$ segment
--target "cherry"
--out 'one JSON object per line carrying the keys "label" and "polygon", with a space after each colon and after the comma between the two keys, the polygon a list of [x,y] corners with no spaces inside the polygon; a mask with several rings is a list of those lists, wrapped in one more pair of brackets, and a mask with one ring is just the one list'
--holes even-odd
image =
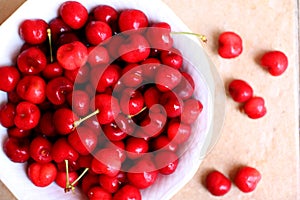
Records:
{"label": "cherry", "polygon": [[52,104],[57,105],[62,105],[64,102],[65,104],[67,94],[71,92],[73,89],[73,83],[68,79],[62,76],[60,76],[49,81],[46,86],[46,95],[48,99]]}
{"label": "cherry", "polygon": [[165,22],[159,22],[153,24],[147,29],[146,36],[152,48],[166,50],[170,49],[173,45],[173,39],[170,34],[171,34],[171,28],[169,24]]}
{"label": "cherry", "polygon": [[199,100],[192,98],[185,101],[184,102],[181,117],[181,122],[188,124],[191,124],[196,121],[198,117],[201,113],[203,109],[203,106]]}
{"label": "cherry", "polygon": [[187,141],[191,133],[191,129],[190,125],[184,124],[185,123],[181,123],[175,118],[169,122],[167,129],[167,134],[169,139],[173,142],[178,143],[176,144],[181,144],[186,141]]}
{"label": "cherry", "polygon": [[177,148],[178,148],[176,143],[172,142],[168,137],[164,135],[161,135],[155,138],[151,141],[151,145],[150,145],[153,150],[153,151],[162,150],[160,149],[168,150],[174,152],[176,152]]}
{"label": "cherry", "polygon": [[238,171],[234,179],[234,182],[236,185],[241,191],[246,193],[254,191],[257,186],[257,185],[261,179],[261,175],[259,171],[256,169],[252,167],[248,166],[242,166]]}
{"label": "cherry", "polygon": [[67,1],[63,3],[62,3],[59,9],[59,13],[64,22],[73,29],[79,29],[83,27],[87,21],[88,19],[88,12],[86,8],[80,3],[75,1]]}
{"label": "cherry", "polygon": [[160,91],[165,92],[174,88],[179,84],[182,78],[182,77],[181,73],[177,70],[171,67],[163,66],[164,67],[159,67],[159,69],[157,71],[155,78],[155,82],[157,87]]}
{"label": "cherry", "polygon": [[122,71],[122,77],[120,81],[126,86],[129,87],[136,87],[142,83],[143,81],[143,72],[141,66],[136,63],[132,63],[125,66]]}
{"label": "cherry", "polygon": [[153,105],[158,104],[159,104],[159,97],[161,96],[161,92],[155,87],[151,87],[145,91],[143,95],[144,95],[144,101],[146,106],[150,109]]}
{"label": "cherry", "polygon": [[88,52],[89,56],[88,57],[88,63],[89,63],[91,67],[95,67],[104,64],[108,64],[110,60],[109,54],[107,49],[103,46],[99,45],[96,46],[88,47]]}
{"label": "cherry", "polygon": [[114,193],[118,191],[121,184],[117,176],[113,177],[112,177],[105,175],[101,175],[100,174],[99,179],[100,186],[108,192],[110,193]]}
{"label": "cherry", "polygon": [[85,32],[87,40],[91,45],[98,45],[100,44],[112,36],[112,31],[110,27],[107,23],[100,21],[92,21],[88,23],[85,28]]}
{"label": "cherry", "polygon": [[81,189],[84,194],[87,194],[89,190],[90,189],[95,186],[98,186],[99,184],[99,176],[95,174],[91,173],[86,174],[82,179],[81,184]]}
{"label": "cherry", "polygon": [[53,112],[49,111],[43,113],[40,119],[38,127],[40,132],[44,135],[47,136],[52,137],[57,135],[56,129],[55,129],[53,121]]}
{"label": "cherry", "polygon": [[82,127],[77,127],[73,132],[69,134],[68,139],[69,144],[80,154],[83,155],[88,155],[96,148],[97,144],[97,137],[96,133],[95,133],[87,127],[81,126]]}
{"label": "cherry", "polygon": [[47,59],[44,53],[38,48],[34,47],[31,47],[23,51],[18,55],[17,60],[17,64],[20,71],[24,74],[35,75],[39,73],[46,67],[47,63]]}
{"label": "cherry", "polygon": [[15,104],[20,102],[21,100],[22,102],[22,98],[18,96],[20,95],[17,94],[16,88],[15,90],[8,92],[7,95],[8,101],[12,102],[10,103],[15,103]]}
{"label": "cherry", "polygon": [[65,32],[63,33],[62,33],[56,41],[55,43],[55,47],[58,48],[66,44],[71,43],[76,41],[80,41],[80,39],[78,35],[72,32]]}
{"label": "cherry", "polygon": [[34,75],[30,75],[28,76],[24,76],[19,82],[16,89],[17,93],[22,99],[30,102],[36,104],[40,104],[45,101],[46,97],[46,84],[44,80],[40,76]]}
{"label": "cherry", "polygon": [[163,174],[164,175],[169,175],[173,173],[174,173],[177,168],[179,160],[178,162],[178,158],[179,159],[177,155],[174,152],[170,151],[161,151],[156,154],[154,159],[155,161],[155,165],[158,169],[159,167],[159,173]]}
{"label": "cherry", "polygon": [[128,174],[127,172],[127,177],[130,184],[140,189],[144,189],[150,187],[155,181],[157,177],[158,173],[154,164],[150,159],[146,158],[143,158],[137,162],[138,163],[131,168],[130,168]]}
{"label": "cherry", "polygon": [[120,141],[127,137],[127,133],[123,131],[123,130],[119,128],[117,124],[114,122],[112,122],[112,123],[104,125],[103,128],[103,132],[104,132],[106,137],[111,141]]}
{"label": "cherry", "polygon": [[82,43],[78,41],[75,41],[70,43],[64,44],[58,48],[57,53],[57,60],[58,62],[64,69],[69,70],[74,70],[79,68],[83,66],[86,62],[88,58],[88,51],[86,46]]}
{"label": "cherry", "polygon": [[205,180],[206,186],[210,193],[216,196],[222,196],[229,192],[229,191],[231,187],[231,183],[229,179],[220,172],[215,170],[208,174]]}
{"label": "cherry", "polygon": [[[69,191],[69,187],[68,189],[70,183],[71,183],[71,187],[72,187],[72,183],[76,181],[78,177],[78,173],[76,171],[68,172],[68,173],[64,171],[58,171],[57,174],[55,181],[56,184],[60,187],[65,189],[65,192],[68,192]],[[76,185],[75,183],[74,186]]]}
{"label": "cherry", "polygon": [[221,57],[229,59],[234,58],[238,56],[242,53],[243,49],[242,41],[241,37],[237,34],[233,32],[227,31],[229,32],[224,32],[220,34],[218,39],[219,45],[218,52]]}
{"label": "cherry", "polygon": [[78,118],[76,114],[70,109],[66,108],[60,108],[55,111],[53,117],[53,123],[55,128],[57,132],[63,135],[66,135],[71,133],[76,126],[75,122],[76,122]]}
{"label": "cherry", "polygon": [[63,72],[63,68],[56,62],[52,63],[50,63],[46,65],[47,66],[43,69],[42,74],[42,75],[44,78],[49,80],[52,79],[62,76],[64,71]]}
{"label": "cherry", "polygon": [[70,93],[68,93],[67,98],[67,103],[68,101],[69,105],[72,105],[72,109],[74,113],[79,116],[84,116],[88,115],[90,102],[90,98],[88,94],[85,91],[81,90],[75,90]]}
{"label": "cherry", "polygon": [[124,114],[133,115],[133,116],[139,113],[143,109],[144,105],[144,99],[142,93],[137,90],[132,89],[134,88],[127,88],[122,92],[120,100],[120,106],[121,110]]}
{"label": "cherry", "polygon": [[52,161],[51,151],[52,147],[52,143],[48,140],[45,138],[41,136],[37,136],[39,137],[36,137],[31,141],[29,151],[30,151],[30,155],[36,162],[41,163],[48,163]]}
{"label": "cherry", "polygon": [[29,102],[23,101],[24,102],[20,102],[16,107],[16,114],[14,120],[16,126],[21,129],[27,130],[35,128],[38,124],[41,116],[39,108],[34,104]]}
{"label": "cherry", "polygon": [[87,154],[89,155],[80,155],[76,161],[76,163],[79,169],[80,168],[90,168],[91,166],[91,162],[93,158],[93,155],[91,154]]}
{"label": "cherry", "polygon": [[148,25],[148,19],[146,15],[141,11],[136,9],[126,9],[128,10],[123,10],[119,15],[118,24],[121,32],[127,31],[130,30],[135,30],[149,26]]}
{"label": "cherry", "polygon": [[115,124],[116,124],[118,128],[129,135],[130,135],[134,132],[135,128],[136,128],[135,123],[131,117],[127,115],[122,114],[120,113],[115,119]]}
{"label": "cherry", "polygon": [[69,162],[75,161],[78,159],[79,155],[77,151],[69,144],[66,138],[58,138],[60,139],[56,140],[52,147],[52,151],[51,152],[53,160],[57,163],[61,163],[65,161],[66,160],[71,161]]}
{"label": "cherry", "polygon": [[54,41],[58,41],[57,40],[62,33],[69,32],[72,30],[60,17],[57,17],[53,19],[49,22],[49,26],[51,30],[51,36]]}
{"label": "cherry", "polygon": [[[119,158],[122,163],[126,160],[126,158],[125,145],[123,141],[108,141],[105,146],[105,148],[110,148],[114,149],[117,153]],[[121,172],[120,170],[119,174]]]}
{"label": "cherry", "polygon": [[10,102],[6,102],[8,103],[4,103],[0,108],[0,122],[2,126],[6,128],[13,127],[15,124],[14,120],[16,113],[16,105]]}
{"label": "cherry", "polygon": [[262,117],[266,114],[267,110],[265,106],[265,102],[263,98],[261,97],[252,97],[246,102],[243,108],[244,108],[244,112],[247,114],[249,118],[253,119],[257,119]]}
{"label": "cherry", "polygon": [[159,68],[161,64],[160,60],[156,58],[151,58],[149,57],[142,61],[141,64],[143,79],[144,79],[151,82],[152,81],[154,81],[155,74],[157,73],[157,69]]}
{"label": "cherry", "polygon": [[261,66],[269,71],[270,74],[274,76],[279,76],[285,72],[288,66],[288,59],[286,55],[283,52],[275,50],[273,51],[269,51],[265,53],[262,57],[260,61]]}
{"label": "cherry", "polygon": [[128,63],[136,63],[140,62],[144,60],[149,56],[150,52],[149,44],[145,37],[139,34],[135,33],[130,33],[128,37],[129,38],[126,38],[124,42],[120,45],[119,50],[119,54],[121,57],[121,59]]}
{"label": "cherry", "polygon": [[12,66],[3,66],[1,67],[0,68],[0,90],[6,92],[10,92],[14,90],[16,86],[20,79],[20,74],[16,67]]}
{"label": "cherry", "polygon": [[177,96],[183,100],[186,100],[192,97],[194,93],[195,85],[194,81],[190,74],[189,74],[185,72],[181,72],[182,76],[181,82],[175,87],[173,91],[175,92]]}
{"label": "cherry", "polygon": [[140,129],[145,135],[143,136],[151,137],[155,137],[159,135],[163,132],[167,121],[167,117],[165,112],[157,112],[155,111],[156,107],[154,106],[150,108],[149,115],[143,119],[140,123]]}
{"label": "cherry", "polygon": [[135,187],[131,185],[128,184],[124,186],[115,193],[113,197],[113,200],[130,200],[128,199],[135,200],[141,200],[142,198],[141,194],[138,188]]}
{"label": "cherry", "polygon": [[29,178],[32,182],[35,185],[39,187],[45,187],[49,185],[54,182],[57,177],[57,169],[54,164],[50,162],[48,163],[41,163],[33,162],[28,166],[27,173]]}
{"label": "cherry", "polygon": [[11,127],[7,129],[7,133],[9,137],[21,138],[25,138],[29,136],[31,133],[31,131],[30,130],[26,130],[20,129],[17,127]]}
{"label": "cherry", "polygon": [[96,200],[100,199],[111,200],[112,198],[112,197],[111,193],[107,192],[106,190],[99,186],[95,186],[90,189],[89,190],[87,194],[87,195],[89,199],[90,200]]}
{"label": "cherry", "polygon": [[8,158],[13,162],[22,163],[26,162],[29,158],[30,157],[29,148],[30,143],[28,139],[26,138],[19,138],[9,137],[7,138],[6,138],[3,144],[3,149]]}
{"label": "cherry", "polygon": [[131,159],[137,159],[143,156],[143,154],[147,153],[149,148],[148,143],[148,142],[141,138],[140,138],[131,137],[126,140],[126,146],[125,148],[127,152],[127,157]]}
{"label": "cherry", "polygon": [[40,44],[47,40],[47,31],[48,25],[44,20],[40,19],[26,19],[20,24],[19,29],[19,33],[21,38],[25,41],[30,44]]}
{"label": "cherry", "polygon": [[235,102],[243,103],[247,101],[251,98],[252,98],[253,94],[253,90],[252,88],[246,81],[238,79],[234,79],[236,80],[231,81],[228,87],[229,93]]}
{"label": "cherry", "polygon": [[160,104],[165,108],[167,116],[172,118],[180,116],[182,112],[183,108],[183,101],[179,98],[176,95],[176,94],[171,91],[163,93],[161,97],[160,98]]}
{"label": "cherry", "polygon": [[90,69],[88,65],[83,65],[82,67],[72,70],[65,70],[63,75],[73,83],[80,84],[86,83],[88,81],[90,74]]}
{"label": "cherry", "polygon": [[118,17],[118,13],[113,7],[106,5],[98,5],[93,9],[92,13],[95,19],[95,20],[105,22],[108,24],[112,24],[117,21]]}
{"label": "cherry", "polygon": [[171,49],[167,51],[167,50],[162,51],[160,56],[162,63],[163,64],[176,69],[180,69],[182,67],[183,59],[181,52],[177,49],[175,48],[171,48]]}

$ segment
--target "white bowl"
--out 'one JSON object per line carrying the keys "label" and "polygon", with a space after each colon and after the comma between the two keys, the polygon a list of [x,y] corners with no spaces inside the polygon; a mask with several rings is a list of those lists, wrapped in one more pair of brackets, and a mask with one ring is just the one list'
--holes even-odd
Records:
{"label": "white bowl", "polygon": [[[196,84],[195,95],[202,103],[204,107],[203,111],[193,127],[194,130],[192,136],[188,142],[188,150],[182,155],[177,169],[175,173],[169,176],[160,176],[154,185],[142,191],[142,195],[144,200],[163,199],[169,199],[183,187],[194,175],[198,169],[204,157],[217,140],[222,126],[225,109],[225,95],[222,82],[216,70],[203,49],[198,39],[194,36],[180,35],[174,35],[174,46],[183,52],[185,70],[192,74]],[[13,64],[20,47],[23,43],[18,34],[18,26],[24,19],[31,18],[41,18],[48,21],[57,16],[57,12],[58,8],[64,0],[49,0],[45,1],[35,0],[28,0],[8,19],[0,26],[0,66]],[[40,188],[33,185],[27,177],[25,164],[19,164],[11,162],[4,153],[1,146],[0,151],[1,168],[0,175],[1,181],[7,186],[17,199],[28,200],[42,199],[46,200],[73,199],[85,199],[78,189],[74,194],[66,193],[54,183],[45,188]],[[128,0],[124,1],[114,0],[97,0],[89,1],[79,0],[89,11],[97,5],[102,4],[110,5],[116,9],[134,8],[142,10],[148,17],[152,21],[167,21],[171,26],[173,31],[190,31],[183,23],[164,3],[159,0]],[[1,145],[7,136],[5,128],[0,127],[0,139]],[[0,91],[0,103],[6,102],[6,94]]]}

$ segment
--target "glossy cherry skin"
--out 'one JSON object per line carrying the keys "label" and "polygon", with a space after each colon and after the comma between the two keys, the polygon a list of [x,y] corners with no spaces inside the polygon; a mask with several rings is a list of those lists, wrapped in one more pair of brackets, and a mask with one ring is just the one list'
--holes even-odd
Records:
{"label": "glossy cherry skin", "polygon": [[88,63],[89,63],[91,67],[95,67],[101,65],[108,64],[110,60],[109,54],[107,49],[103,46],[99,45],[95,46],[88,47],[88,55],[89,53],[88,59]]}
{"label": "glossy cherry skin", "polygon": [[46,86],[46,94],[47,98],[52,104],[57,105],[62,105],[64,102],[65,104],[67,94],[71,92],[73,89],[73,83],[68,79],[62,76],[53,79],[48,82]]}
{"label": "glossy cherry skin", "polygon": [[65,160],[69,160],[70,162],[75,161],[78,159],[79,155],[77,151],[69,144],[66,138],[60,138],[53,144],[51,153],[52,155],[53,160],[57,163],[61,163],[65,161]]}
{"label": "glossy cherry skin", "polygon": [[99,5],[95,7],[92,12],[94,19],[98,21],[106,22],[107,24],[111,24],[117,21],[118,17],[118,12],[113,7],[106,5]]}
{"label": "glossy cherry skin", "polygon": [[40,76],[34,75],[30,75],[28,76],[24,76],[19,82],[16,89],[17,93],[22,99],[30,102],[36,104],[40,104],[45,101],[46,97],[46,82]]}
{"label": "glossy cherry skin", "polygon": [[85,33],[87,40],[91,45],[95,45],[95,46],[100,44],[112,36],[112,31],[110,27],[107,23],[100,21],[92,21],[88,23],[85,28]]}
{"label": "glossy cherry skin", "polygon": [[30,155],[36,162],[41,163],[48,163],[52,161],[52,157],[51,153],[52,147],[52,143],[48,140],[45,138],[41,136],[38,136],[33,139],[30,144]]}
{"label": "glossy cherry skin", "polygon": [[190,136],[191,132],[191,128],[190,125],[185,124],[180,122],[180,121],[175,118],[170,121],[168,125],[167,132],[168,138],[173,142],[178,143],[176,144],[181,144],[186,141],[187,141]]}
{"label": "glossy cherry skin", "polygon": [[81,84],[86,83],[89,79],[90,73],[90,69],[88,65],[84,65],[79,68],[72,70],[64,70],[64,72],[63,76],[70,80],[73,84],[78,85],[76,84]]}
{"label": "glossy cherry skin", "polygon": [[105,175],[101,175],[100,174],[99,179],[100,186],[108,192],[110,193],[114,193],[117,192],[121,184],[117,176],[113,177],[112,177]]}
{"label": "glossy cherry skin", "polygon": [[180,116],[183,110],[183,104],[184,106],[182,99],[179,98],[176,94],[171,91],[163,93],[161,97],[160,96],[160,101],[161,105],[165,108],[167,115],[167,116],[172,118]]}
{"label": "glossy cherry skin", "polygon": [[95,186],[90,189],[89,190],[87,194],[87,195],[89,199],[90,200],[96,200],[100,199],[111,200],[112,198],[112,194],[107,191],[103,188],[99,186]]}
{"label": "glossy cherry skin", "polygon": [[127,152],[127,157],[131,159],[136,159],[140,158],[143,154],[148,152],[149,149],[148,142],[141,138],[138,138],[132,137],[126,140],[126,145],[125,149]]}
{"label": "glossy cherry skin", "polygon": [[193,79],[191,75],[185,72],[181,72],[182,76],[181,82],[175,87],[173,91],[175,92],[177,96],[183,100],[186,100],[192,97],[194,93],[195,88],[195,84]]}
{"label": "glossy cherry skin", "polygon": [[2,126],[6,128],[13,127],[15,125],[14,120],[16,113],[16,105],[10,102],[8,102],[1,105],[0,110],[0,122]]}
{"label": "glossy cherry skin", "polygon": [[41,114],[39,108],[34,104],[29,102],[23,101],[24,102],[20,102],[16,107],[16,114],[14,120],[16,126],[21,129],[25,130],[29,130],[34,128],[38,125],[40,118]]}
{"label": "glossy cherry skin", "polygon": [[25,41],[30,44],[40,44],[46,41],[47,37],[47,31],[48,25],[44,20],[40,19],[26,19],[20,24],[19,29],[19,34],[21,38]]}
{"label": "glossy cherry skin", "polygon": [[[60,187],[66,189],[67,185],[65,184],[67,183],[66,176],[66,172],[64,171],[58,171],[57,174],[55,181],[56,184]],[[68,175],[69,179],[69,183],[72,184],[78,177],[78,173],[75,171],[70,171]],[[76,182],[75,187],[77,184]]]}
{"label": "glossy cherry skin", "polygon": [[69,32],[72,30],[71,27],[70,27],[59,17],[57,17],[53,19],[49,22],[49,26],[51,30],[51,36],[52,40],[57,41],[58,38],[62,33]]}
{"label": "glossy cherry skin", "polygon": [[19,69],[21,73],[29,75],[35,75],[39,73],[46,67],[47,63],[47,59],[44,53],[38,48],[35,47],[31,47],[23,51],[18,55],[17,60],[18,69]]}
{"label": "glossy cherry skin", "polygon": [[56,62],[52,63],[47,64],[45,68],[43,69],[42,74],[43,77],[48,80],[58,77],[62,76],[64,71],[63,72],[63,68]]}
{"label": "glossy cherry skin", "polygon": [[116,117],[115,121],[115,125],[116,124],[118,128],[129,135],[130,135],[134,132],[135,128],[136,128],[135,123],[132,118],[128,116],[121,113]]}
{"label": "glossy cherry skin", "polygon": [[120,100],[120,105],[121,111],[125,114],[131,115],[133,116],[137,114],[143,109],[144,105],[144,100],[143,96],[140,91],[136,90],[135,90],[132,88],[126,88],[122,93]]}
{"label": "glossy cherry skin", "polygon": [[78,119],[77,115],[70,109],[66,108],[60,108],[55,111],[53,117],[53,123],[55,128],[57,132],[63,135],[66,135],[72,132],[75,127],[75,123]]}
{"label": "glossy cherry skin", "polygon": [[129,35],[121,45],[119,48],[119,54],[121,57],[121,59],[128,63],[137,63],[142,61],[146,59],[150,54],[150,47],[148,41],[142,35],[135,33],[130,33]]}
{"label": "glossy cherry skin", "polygon": [[158,150],[163,150],[161,149],[168,150],[173,152],[177,152],[176,151],[178,147],[178,145],[170,140],[167,136],[163,135],[161,135],[157,137],[152,140],[150,144],[151,148],[151,150],[155,151]]}
{"label": "glossy cherry skin", "polygon": [[119,16],[118,23],[120,31],[122,32],[130,30],[136,30],[140,28],[143,28],[148,26],[148,19],[147,17],[142,11],[134,9],[128,9],[122,11]]}
{"label": "glossy cherry skin", "polygon": [[27,161],[30,157],[29,148],[30,143],[28,139],[29,138],[19,138],[9,137],[7,138],[6,138],[3,145],[3,149],[8,158],[12,161],[18,163],[23,163]]}
{"label": "glossy cherry skin", "polygon": [[113,197],[113,200],[130,200],[128,199],[135,200],[141,200],[142,198],[141,194],[139,189],[131,185],[128,184],[124,186],[115,193]]}
{"label": "glossy cherry skin", "polygon": [[229,192],[229,191],[231,187],[231,181],[219,171],[214,170],[207,175],[205,180],[206,186],[209,192],[214,195],[217,196],[222,196]]}
{"label": "glossy cherry skin", "polygon": [[14,126],[15,127],[11,127],[7,129],[7,133],[9,137],[21,138],[25,138],[28,137],[31,133],[31,131],[30,130],[26,130],[20,129],[19,128]]}
{"label": "glossy cherry skin", "polygon": [[89,173],[85,174],[82,178],[81,183],[81,189],[83,193],[87,195],[87,194],[89,190],[90,189],[95,186],[98,186],[99,184],[99,175],[97,175],[93,173]]}
{"label": "glossy cherry skin", "polygon": [[263,117],[267,112],[267,110],[265,106],[265,102],[263,98],[261,97],[252,97],[246,102],[243,108],[244,108],[244,112],[246,113],[249,118],[253,119],[257,119]]}
{"label": "glossy cherry skin", "polygon": [[72,108],[73,111],[76,115],[81,116],[85,116],[89,114],[90,102],[90,98],[88,94],[85,91],[81,90],[75,90],[73,91],[67,95],[67,101]]}
{"label": "glossy cherry skin", "polygon": [[159,97],[161,96],[161,92],[155,87],[151,87],[145,91],[143,95],[144,97],[144,101],[146,106],[150,109],[153,105],[158,104],[159,104]]}
{"label": "glossy cherry skin", "polygon": [[221,57],[228,59],[235,58],[241,54],[243,50],[243,46],[241,37],[237,34],[233,32],[227,31],[229,32],[224,32],[219,35],[218,41],[219,43],[218,52]]}
{"label": "glossy cherry skin", "polygon": [[79,29],[83,27],[87,21],[88,19],[88,12],[86,8],[80,3],[75,1],[69,1],[62,3],[59,9],[59,13],[64,22],[73,29]]}
{"label": "glossy cherry skin", "polygon": [[0,90],[6,92],[10,92],[14,90],[16,86],[20,79],[20,74],[16,67],[12,66],[3,66],[1,67],[0,68]]}
{"label": "glossy cherry skin", "polygon": [[53,121],[53,112],[49,111],[46,112],[41,115],[41,116],[38,127],[39,131],[44,135],[50,137],[56,136],[57,134]]}
{"label": "glossy cherry skin", "polygon": [[167,50],[162,51],[160,56],[162,64],[166,65],[175,69],[180,69],[182,65],[183,61],[183,58],[181,53],[178,49],[174,48],[169,49],[171,50],[165,51]]}
{"label": "glossy cherry skin", "polygon": [[[161,134],[164,130],[167,120],[167,116],[165,112],[154,112],[151,110],[150,109],[149,115],[144,118],[140,123],[140,128],[142,132],[146,134],[145,136],[151,137],[155,137]],[[154,108],[155,111],[154,105],[153,107],[151,107]]]}
{"label": "glossy cherry skin", "polygon": [[248,166],[244,166],[240,168],[235,176],[234,181],[235,185],[243,192],[248,193],[254,191],[261,179],[261,175],[259,171],[256,169],[252,167]]}
{"label": "glossy cherry skin", "polygon": [[57,58],[58,63],[65,69],[68,70],[74,70],[79,68],[83,66],[86,62],[88,58],[88,51],[86,46],[82,43],[78,41],[75,41],[70,43],[64,44],[58,48],[56,56]]}
{"label": "glossy cherry skin", "polygon": [[171,28],[169,24],[165,22],[160,22],[152,24],[148,29],[147,28],[146,36],[152,48],[166,50],[170,49],[173,45],[173,39],[171,36]]}
{"label": "glossy cherry skin", "polygon": [[261,66],[269,71],[269,73],[273,76],[279,76],[285,72],[288,66],[288,59],[286,55],[283,52],[275,50],[273,51],[269,51],[265,53],[262,57],[260,61]]}
{"label": "glossy cherry skin", "polygon": [[201,113],[203,109],[203,105],[202,104],[199,100],[192,98],[185,101],[184,102],[181,117],[181,122],[185,123],[186,124],[191,124],[195,122]]}
{"label": "glossy cherry skin", "polygon": [[57,176],[57,169],[54,164],[50,162],[48,163],[40,163],[34,162],[28,166],[27,173],[27,174],[29,178],[32,182],[35,185],[39,187],[45,187],[49,185],[54,182]]}
{"label": "glossy cherry skin", "polygon": [[182,74],[177,70],[171,67],[164,66],[160,66],[155,76],[155,82],[157,87],[160,91],[165,92],[173,89],[180,83],[182,78]]}
{"label": "glossy cherry skin", "polygon": [[107,124],[103,126],[103,131],[106,137],[111,141],[120,141],[127,137],[127,133],[123,131],[123,130],[119,128],[117,124],[114,122]]}
{"label": "glossy cherry skin", "polygon": [[253,90],[252,88],[246,81],[238,79],[234,79],[236,80],[231,81],[228,87],[229,93],[233,100],[240,103],[243,103],[249,100],[253,95]]}
{"label": "glossy cherry skin", "polygon": [[140,85],[143,81],[143,72],[141,66],[136,63],[132,63],[125,66],[122,71],[122,76],[120,81],[126,86],[129,87],[136,87]]}
{"label": "glossy cherry skin", "polygon": [[143,75],[143,79],[148,81],[152,83],[154,80],[155,74],[156,74],[158,69],[159,69],[161,64],[160,60],[156,58],[148,57],[148,58],[141,62],[142,73]]}
{"label": "glossy cherry skin", "polygon": [[164,175],[169,175],[173,173],[174,173],[177,168],[179,160],[178,156],[173,152],[171,151],[159,151],[155,156],[154,161],[155,159],[155,165],[158,169],[159,167],[159,173],[163,174]]}
{"label": "glossy cherry skin", "polygon": [[84,126],[79,126],[81,127],[77,127],[73,132],[69,134],[68,139],[69,144],[81,155],[88,155],[93,152],[97,145],[97,134],[95,133],[90,129]]}

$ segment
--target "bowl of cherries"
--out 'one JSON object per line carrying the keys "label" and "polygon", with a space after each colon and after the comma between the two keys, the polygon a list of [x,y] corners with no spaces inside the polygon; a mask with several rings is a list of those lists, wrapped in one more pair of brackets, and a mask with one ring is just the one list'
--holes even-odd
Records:
{"label": "bowl of cherries", "polygon": [[0,61],[0,117],[1,147],[0,154],[2,167],[0,179],[18,199],[36,199],[42,197],[46,199],[169,199],[185,185],[195,174],[205,156],[218,138],[224,114],[225,95],[222,86],[222,82],[204,50],[198,36],[203,40],[204,36],[192,33],[168,7],[160,1],[86,1],[65,1],[61,0],[49,1],[28,0],[11,17],[0,26],[1,50]]}

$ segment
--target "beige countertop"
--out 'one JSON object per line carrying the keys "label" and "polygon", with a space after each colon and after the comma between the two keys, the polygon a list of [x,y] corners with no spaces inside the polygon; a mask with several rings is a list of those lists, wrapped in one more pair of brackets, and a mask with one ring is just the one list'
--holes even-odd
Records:
{"label": "beige countertop", "polygon": [[[252,120],[248,118],[237,109],[237,104],[227,97],[225,122],[221,137],[213,150],[207,155],[194,178],[177,194],[173,198],[173,200],[186,199],[192,200],[205,199],[227,199],[286,200],[294,200],[299,199],[299,162],[299,121],[298,114],[299,108],[298,89],[299,85],[298,36],[298,5],[296,0],[255,0],[251,1],[237,0],[230,1],[214,0],[188,0],[184,1],[176,0],[164,0],[193,32],[204,34],[208,37],[208,43],[205,48],[216,66],[223,79],[225,86],[232,78],[238,78],[246,80],[252,85],[256,95],[265,97],[268,113],[264,118],[257,120]],[[234,185],[228,194],[221,198],[210,195],[204,187],[203,182],[208,170],[217,169],[232,177],[236,169],[242,165],[250,165],[256,167],[262,174],[262,179],[255,191],[249,194],[242,193]],[[218,36],[222,31],[236,31],[243,38],[244,48],[242,55],[235,59],[227,60],[220,58],[216,53]],[[259,67],[258,60],[263,51],[277,49],[286,53],[289,59],[289,66],[286,72],[280,77],[273,77]],[[6,19],[24,0],[0,0],[0,23]],[[0,199],[7,200],[15,199],[0,181]]]}

